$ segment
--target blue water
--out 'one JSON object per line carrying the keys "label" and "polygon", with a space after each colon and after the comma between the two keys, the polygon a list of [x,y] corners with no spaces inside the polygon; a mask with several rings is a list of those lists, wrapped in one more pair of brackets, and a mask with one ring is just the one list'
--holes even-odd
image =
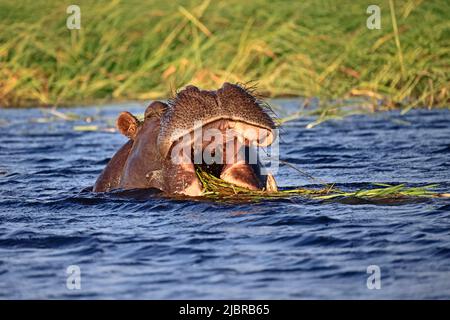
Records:
{"label": "blue water", "polygon": [[[82,189],[90,187],[113,153],[126,141],[119,133],[75,131],[72,127],[85,124],[83,120],[46,122],[47,115],[36,109],[24,110],[0,110],[0,298],[166,298],[170,299],[237,298],[263,299],[308,298],[376,298],[450,298],[450,199],[433,199],[394,204],[323,202],[299,198],[250,204],[228,204],[199,201],[168,200],[152,193],[133,192],[98,196]],[[314,176],[348,190],[368,187],[370,182],[407,183],[413,186],[438,182],[440,191],[450,192],[450,112],[446,110],[417,110],[402,116],[397,112],[355,116],[339,121],[330,121],[309,130],[304,128],[311,118],[303,118],[286,124],[282,132],[281,157]],[[142,113],[144,106],[134,103],[120,106],[63,110],[94,118],[93,124],[103,126],[123,110]],[[276,177],[280,186],[307,186],[313,183],[288,167],[281,167]],[[71,265],[80,266],[81,290],[71,290],[66,287],[66,268]],[[377,265],[380,269],[381,289],[369,290],[366,284],[368,265]],[[294,100],[280,100],[273,102],[285,110],[294,110],[299,103]]]}

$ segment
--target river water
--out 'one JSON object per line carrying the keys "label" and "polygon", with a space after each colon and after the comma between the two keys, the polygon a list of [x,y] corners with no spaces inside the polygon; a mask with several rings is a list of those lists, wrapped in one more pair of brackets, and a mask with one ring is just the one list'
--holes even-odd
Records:
{"label": "river water", "polygon": [[[445,198],[394,204],[323,202],[297,198],[248,204],[216,203],[209,201],[170,200],[152,192],[98,195],[87,191],[115,151],[126,141],[119,133],[74,130],[74,126],[85,125],[85,121],[45,121],[48,116],[38,109],[0,109],[0,298],[81,298],[220,299],[224,298],[275,299],[323,298],[327,299],[450,298],[450,201]],[[437,191],[450,192],[450,112],[446,110],[414,110],[402,116],[397,112],[352,116],[340,121],[328,121],[310,130],[304,127],[314,119],[307,117],[286,123],[282,129],[281,157],[309,174],[347,190],[371,187],[371,182],[405,183],[414,187],[437,182]],[[145,106],[135,103],[119,105],[58,110],[94,119],[91,125],[105,126],[105,119],[114,119],[122,109],[142,113]],[[278,185],[286,187],[310,186],[314,183],[289,167],[282,166],[276,176]],[[368,266],[379,268],[380,289],[368,289]],[[294,110],[299,102],[295,100],[275,100],[282,110]],[[79,269],[81,288],[71,285]],[[66,273],[68,268],[77,272],[71,276]]]}

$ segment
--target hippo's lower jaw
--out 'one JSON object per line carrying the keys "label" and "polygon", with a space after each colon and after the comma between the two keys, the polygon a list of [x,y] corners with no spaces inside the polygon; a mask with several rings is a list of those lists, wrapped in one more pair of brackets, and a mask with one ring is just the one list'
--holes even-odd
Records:
{"label": "hippo's lower jaw", "polygon": [[[261,189],[261,182],[260,180],[250,165],[246,163],[237,163],[235,164],[228,164],[220,166],[220,173],[217,177],[231,184],[251,190],[257,190]],[[169,191],[172,193],[176,193],[194,197],[203,195],[203,187],[195,172],[196,165],[191,165],[178,167],[182,169],[175,172],[176,180],[173,185],[176,189]],[[205,166],[204,164],[199,166],[201,166],[203,170],[210,174],[214,175],[215,169],[210,170],[211,166]]]}
{"label": "hippo's lower jaw", "polygon": [[[217,177],[231,184],[251,190],[257,190],[261,189],[261,182],[260,180],[250,165],[245,163],[238,163],[234,164],[220,166],[220,173]],[[178,167],[182,169],[174,172],[176,178],[173,185],[174,189],[169,192],[176,193],[194,197],[203,195],[203,187],[195,172],[196,165],[191,165]],[[214,169],[210,170],[211,166],[200,165],[205,172],[214,175]]]}

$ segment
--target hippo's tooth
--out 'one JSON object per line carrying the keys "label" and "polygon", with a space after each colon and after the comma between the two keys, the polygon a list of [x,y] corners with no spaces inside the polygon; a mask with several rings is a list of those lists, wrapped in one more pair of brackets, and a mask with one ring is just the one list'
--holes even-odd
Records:
{"label": "hippo's tooth", "polygon": [[435,195],[438,197],[449,198],[450,198],[450,193],[442,193],[440,194]]}
{"label": "hippo's tooth", "polygon": [[193,197],[200,196],[203,194],[202,187],[201,187],[199,182],[198,181],[194,181],[189,184],[186,184],[184,189],[178,193],[182,194]]}
{"label": "hippo's tooth", "polygon": [[275,179],[271,173],[270,172],[267,176],[266,184],[266,188],[267,192],[278,192],[277,184],[276,183]]}

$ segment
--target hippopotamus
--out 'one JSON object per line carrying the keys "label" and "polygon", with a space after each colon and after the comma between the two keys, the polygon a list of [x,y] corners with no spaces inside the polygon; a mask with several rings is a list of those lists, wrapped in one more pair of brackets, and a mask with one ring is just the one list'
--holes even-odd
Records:
{"label": "hippopotamus", "polygon": [[117,130],[129,139],[112,157],[96,181],[93,188],[93,192],[108,192],[115,189],[126,189],[155,188],[169,194],[181,194],[189,196],[202,196],[202,185],[196,174],[196,165],[209,173],[220,178],[229,183],[252,190],[266,188],[267,175],[261,174],[259,159],[250,161],[257,146],[270,146],[276,137],[276,126],[273,119],[266,110],[261,101],[253,95],[251,91],[238,84],[224,83],[222,87],[214,91],[201,90],[195,86],[187,86],[167,102],[154,101],[146,108],[143,121],[139,121],[135,116],[128,112],[121,112],[117,119]]}

